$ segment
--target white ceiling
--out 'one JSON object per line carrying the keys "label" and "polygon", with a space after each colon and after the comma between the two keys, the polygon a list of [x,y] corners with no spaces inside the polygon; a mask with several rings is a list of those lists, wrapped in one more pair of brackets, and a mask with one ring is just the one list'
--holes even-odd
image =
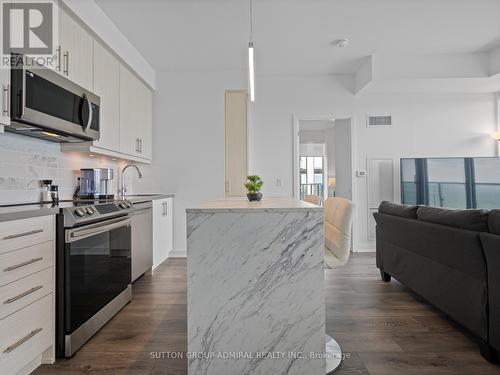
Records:
{"label": "white ceiling", "polygon": [[[352,74],[358,69],[364,57],[378,53],[409,53],[416,54],[470,53],[488,50],[500,44],[500,0],[254,0],[254,40],[256,48],[256,68],[262,72],[279,73]],[[221,70],[246,69],[247,59],[246,45],[249,37],[249,0],[97,0],[98,4],[131,42],[145,57],[156,70]],[[336,48],[333,44],[338,38],[348,38],[351,44],[345,49]]]}

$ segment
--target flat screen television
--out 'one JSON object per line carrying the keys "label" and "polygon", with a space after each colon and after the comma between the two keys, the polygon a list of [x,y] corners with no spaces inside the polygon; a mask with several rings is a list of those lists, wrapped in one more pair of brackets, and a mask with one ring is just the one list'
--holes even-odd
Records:
{"label": "flat screen television", "polygon": [[456,157],[452,158],[404,158],[400,160],[401,194],[401,202],[407,204],[420,204],[439,207],[454,208],[482,208],[487,209],[500,208],[500,157],[495,157]]}

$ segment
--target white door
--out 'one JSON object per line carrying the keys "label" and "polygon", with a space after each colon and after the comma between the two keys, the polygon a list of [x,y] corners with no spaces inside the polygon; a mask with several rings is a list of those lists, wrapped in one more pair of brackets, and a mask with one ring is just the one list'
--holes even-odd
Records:
{"label": "white door", "polygon": [[90,34],[74,19],[67,13],[64,9],[60,8],[60,18],[59,27],[61,50],[61,69],[64,75],[77,84],[91,91],[93,90],[93,40]]}
{"label": "white door", "polygon": [[244,185],[247,175],[247,109],[248,95],[246,91],[226,91],[225,98],[225,195],[229,197],[232,196],[244,196],[246,192]]}
{"label": "white door", "polygon": [[368,206],[368,229],[367,236],[368,240],[376,240],[376,224],[373,215],[373,213],[377,212],[379,206],[382,201],[394,201],[394,161],[390,158],[367,158],[367,169]]}
{"label": "white door", "polygon": [[335,194],[336,196],[352,200],[352,178],[353,176],[351,154],[351,120],[348,119],[335,120],[335,151],[334,149],[335,157],[335,171],[336,175]]}
{"label": "white door", "polygon": [[100,98],[100,137],[99,141],[93,142],[95,146],[115,151],[119,151],[120,135],[120,102],[119,98],[120,92],[119,72],[120,66],[119,62],[109,51],[96,41],[94,41],[94,52],[93,56],[94,62],[94,74],[93,81],[94,91]]}

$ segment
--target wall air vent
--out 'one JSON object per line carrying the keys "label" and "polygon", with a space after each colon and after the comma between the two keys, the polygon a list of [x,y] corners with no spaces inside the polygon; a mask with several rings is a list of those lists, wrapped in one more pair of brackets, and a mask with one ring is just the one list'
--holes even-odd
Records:
{"label": "wall air vent", "polygon": [[367,126],[370,127],[381,127],[392,126],[392,116],[388,115],[368,115],[367,118]]}

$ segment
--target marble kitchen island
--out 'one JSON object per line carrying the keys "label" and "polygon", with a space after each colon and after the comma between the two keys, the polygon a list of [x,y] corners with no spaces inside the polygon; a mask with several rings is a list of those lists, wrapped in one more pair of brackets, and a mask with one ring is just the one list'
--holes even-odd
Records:
{"label": "marble kitchen island", "polygon": [[323,208],[290,198],[265,198],[260,202],[249,202],[244,198],[230,198],[209,202],[197,208],[187,209],[188,335],[188,375],[232,375],[256,374],[325,375],[325,314],[323,248]]}

